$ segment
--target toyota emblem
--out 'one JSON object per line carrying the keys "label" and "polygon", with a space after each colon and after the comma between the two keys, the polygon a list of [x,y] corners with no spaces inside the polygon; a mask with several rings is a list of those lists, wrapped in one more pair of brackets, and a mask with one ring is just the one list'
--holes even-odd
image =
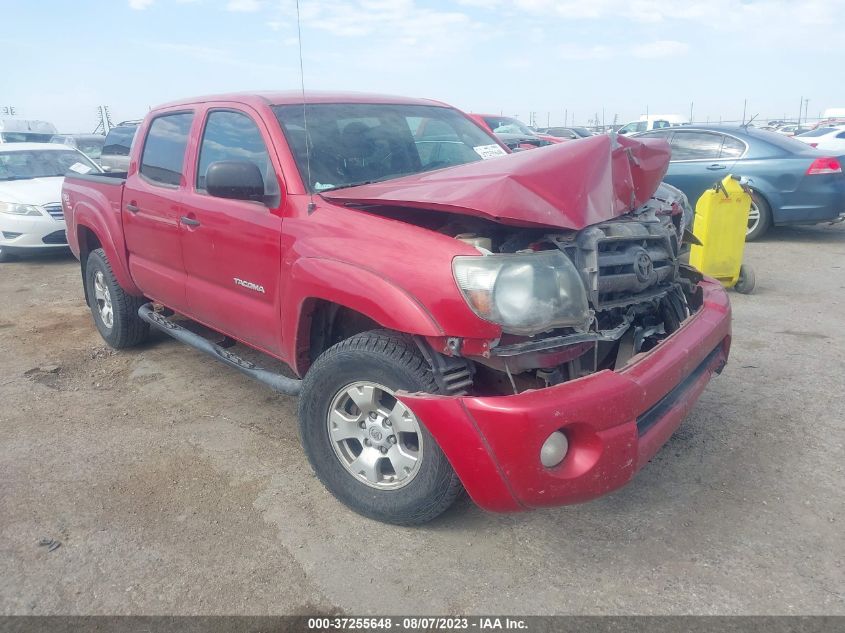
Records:
{"label": "toyota emblem", "polygon": [[645,283],[653,281],[654,269],[653,262],[649,254],[645,250],[641,250],[636,254],[633,266],[637,278],[641,283]]}

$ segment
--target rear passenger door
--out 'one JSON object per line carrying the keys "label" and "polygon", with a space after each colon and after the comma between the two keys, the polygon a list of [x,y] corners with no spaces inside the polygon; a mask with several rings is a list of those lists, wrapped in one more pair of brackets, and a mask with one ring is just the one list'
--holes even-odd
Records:
{"label": "rear passenger door", "polygon": [[177,311],[185,311],[185,276],[180,237],[180,207],[185,186],[184,165],[187,145],[194,118],[192,110],[162,114],[154,118],[146,129],[138,165],[130,165],[124,190],[122,215],[130,271],[138,287],[149,297]]}
{"label": "rear passenger door", "polygon": [[[184,200],[183,213],[192,223],[183,230],[182,245],[185,262],[187,299],[191,316],[216,330],[276,355],[281,349],[281,320],[280,297],[282,194],[279,177],[281,170],[268,148],[273,148],[268,132],[260,118],[251,111],[241,107],[220,107],[207,110],[193,163],[191,184]],[[265,202],[260,202],[212,197],[205,189],[205,173],[213,162],[248,159],[259,167],[265,183]]]}

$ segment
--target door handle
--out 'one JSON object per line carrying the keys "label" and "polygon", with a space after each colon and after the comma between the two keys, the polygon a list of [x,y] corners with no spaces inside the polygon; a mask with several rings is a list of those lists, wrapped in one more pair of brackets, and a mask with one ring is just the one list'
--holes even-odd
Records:
{"label": "door handle", "polygon": [[726,165],[722,164],[715,163],[708,166],[707,167],[708,170],[712,170],[712,171],[724,169],[726,168]]}
{"label": "door handle", "polygon": [[132,213],[138,213],[141,209],[133,203],[127,203],[126,206],[127,211],[131,212]]}
{"label": "door handle", "polygon": [[186,216],[181,216],[180,220],[184,225],[193,227],[200,226],[200,221],[190,217]]}

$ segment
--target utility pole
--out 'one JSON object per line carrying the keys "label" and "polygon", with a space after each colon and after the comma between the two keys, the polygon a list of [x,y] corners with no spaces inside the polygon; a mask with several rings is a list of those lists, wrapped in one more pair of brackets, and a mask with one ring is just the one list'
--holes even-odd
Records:
{"label": "utility pole", "polygon": [[809,118],[809,113],[808,115],[809,109],[809,98],[805,99],[805,117],[804,115],[805,123]]}
{"label": "utility pole", "polygon": [[564,123],[564,127],[568,125],[568,109],[565,109]]}
{"label": "utility pole", "polygon": [[803,110],[804,102],[803,94],[800,99],[799,108],[798,124],[800,125],[801,121],[802,114]]}
{"label": "utility pole", "polygon": [[108,106],[98,106],[98,123],[92,134],[102,133],[105,136],[113,126]]}
{"label": "utility pole", "polygon": [[602,130],[603,132],[606,131],[605,122],[605,108],[603,105],[602,112]]}
{"label": "utility pole", "polygon": [[691,102],[690,107],[690,115],[689,120],[691,125],[693,122],[693,112],[694,102]]}
{"label": "utility pole", "polygon": [[547,128],[550,127],[550,112],[547,112]]}
{"label": "utility pole", "polygon": [[743,111],[742,120],[742,125],[746,124],[745,123],[747,104],[747,99],[748,98],[744,99]]}

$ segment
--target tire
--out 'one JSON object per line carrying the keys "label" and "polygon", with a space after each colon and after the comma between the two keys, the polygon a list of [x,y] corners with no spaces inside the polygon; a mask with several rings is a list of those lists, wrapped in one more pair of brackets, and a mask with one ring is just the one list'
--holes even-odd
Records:
{"label": "tire", "polygon": [[137,297],[127,294],[117,282],[107,257],[101,248],[91,252],[88,257],[85,272],[85,280],[89,305],[96,326],[102,337],[111,348],[120,349],[137,345],[145,341],[149,334],[149,325],[138,316],[138,309],[147,301],[142,297]]}
{"label": "tire", "polygon": [[752,267],[744,264],[741,266],[738,280],[734,287],[736,291],[742,294],[749,294],[753,293],[756,283],[756,276]]}
{"label": "tire", "polygon": [[14,260],[14,256],[9,253],[7,249],[3,249],[0,245],[0,263],[5,263]]}
{"label": "tire", "polygon": [[[747,242],[756,240],[763,236],[772,225],[772,220],[770,207],[764,198],[755,191],[752,194],[752,203],[748,226],[746,234],[746,240]],[[754,214],[755,210],[758,218],[754,223],[751,218]]]}
{"label": "tire", "polygon": [[[437,387],[429,366],[410,337],[386,330],[374,330],[356,335],[337,344],[319,356],[304,378],[299,405],[300,437],[306,454],[317,477],[336,498],[361,515],[384,522],[400,525],[420,524],[434,519],[450,506],[462,490],[461,482],[433,437],[409,410],[390,395],[397,390],[436,393]],[[356,473],[363,463],[367,468]]]}

